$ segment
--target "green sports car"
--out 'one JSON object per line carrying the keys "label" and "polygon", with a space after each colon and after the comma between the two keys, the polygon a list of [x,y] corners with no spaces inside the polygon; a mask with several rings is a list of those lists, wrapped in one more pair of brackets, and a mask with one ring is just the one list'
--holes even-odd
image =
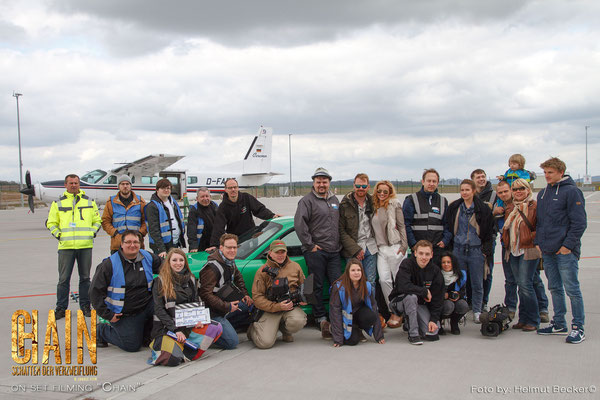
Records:
{"label": "green sports car", "polygon": [[[287,216],[265,221],[254,229],[244,234],[239,237],[239,246],[236,258],[236,264],[243,276],[247,290],[251,294],[252,285],[256,271],[265,264],[270,243],[274,240],[278,239],[285,242],[288,250],[288,257],[300,265],[306,276],[308,275],[307,270],[306,263],[301,250],[301,243],[294,229],[294,221],[293,217]],[[198,277],[199,272],[206,263],[208,255],[206,252],[187,253],[189,265],[193,274]],[[329,286],[324,284],[327,291]]]}

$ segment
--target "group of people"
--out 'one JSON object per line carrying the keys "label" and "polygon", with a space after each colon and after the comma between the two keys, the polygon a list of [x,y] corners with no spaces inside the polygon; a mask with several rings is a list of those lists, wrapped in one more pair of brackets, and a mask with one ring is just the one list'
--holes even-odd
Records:
{"label": "group of people", "polygon": [[[323,339],[333,339],[333,346],[354,345],[365,340],[364,331],[381,344],[385,343],[383,329],[404,326],[411,344],[437,340],[445,331],[441,321],[448,320],[451,334],[460,334],[459,323],[471,307],[476,324],[489,299],[496,237],[501,237],[505,288],[504,302],[514,316],[518,309],[518,321],[512,328],[543,334],[567,334],[569,344],[584,341],[584,308],[577,275],[581,237],[586,227],[585,200],[560,159],[552,158],[541,164],[548,185],[534,199],[528,176],[523,173],[525,158],[514,154],[495,191],[483,170],[478,169],[460,183],[460,198],[449,204],[446,198],[438,193],[439,175],[435,169],[424,170],[421,189],[400,202],[390,181],[378,181],[371,196],[368,175],[356,174],[353,190],[339,201],[329,188],[332,177],[324,167],[314,171],[312,191],[299,201],[293,222],[309,272],[313,275],[316,300],[311,309]],[[68,307],[70,278],[77,259],[80,309],[89,318],[92,306],[106,322],[98,325],[97,343],[100,348],[111,343],[126,351],[138,351],[143,345],[151,346],[153,364],[175,365],[184,360],[198,358],[212,343],[228,350],[238,345],[237,330],[247,329],[247,335],[260,349],[273,347],[279,330],[285,343],[294,341],[293,335],[305,326],[308,318],[301,308],[304,302],[274,296],[274,286],[284,283],[292,293],[306,280],[302,268],[288,257],[286,243],[277,239],[271,243],[265,265],[255,274],[251,297],[235,264],[239,236],[255,226],[253,217],[268,219],[279,217],[250,194],[240,192],[236,179],[227,179],[222,202],[218,207],[211,199],[208,189],[197,190],[197,203],[191,206],[186,228],[190,252],[210,251],[208,259],[197,280],[190,271],[185,252],[186,225],[180,207],[170,194],[170,180],[160,179],[148,204],[132,191],[130,176],[124,175],[118,179],[119,192],[108,200],[101,218],[96,203],[81,191],[77,174],[65,177],[65,192],[50,208],[47,227],[58,242],[59,278],[55,318],[63,318]],[[175,326],[175,309],[182,304],[194,304],[201,300],[210,309],[212,322],[188,327]],[[90,275],[93,240],[101,226],[111,236],[110,255],[97,268],[90,284]],[[542,260],[554,308],[554,317],[547,327],[540,327],[540,322],[548,322],[548,301],[540,274]],[[565,289],[571,301],[573,317],[570,333],[566,321]],[[329,313],[322,298],[325,283],[331,282]],[[144,235],[148,234],[151,252],[144,250]],[[347,265],[342,275],[342,257]],[[237,295],[231,299],[231,287]]]}

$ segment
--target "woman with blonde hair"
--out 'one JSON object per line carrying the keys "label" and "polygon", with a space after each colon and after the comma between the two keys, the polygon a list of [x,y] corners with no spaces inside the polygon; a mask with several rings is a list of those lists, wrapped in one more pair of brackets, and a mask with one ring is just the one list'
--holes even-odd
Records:
{"label": "woman with blonde hair", "polygon": [[[378,182],[375,186],[373,199],[374,205],[374,214],[372,218],[372,226],[378,248],[377,259],[377,267],[379,279],[386,305],[389,307],[389,295],[393,288],[393,280],[404,257],[408,247],[403,212],[400,201],[396,197],[394,187],[391,182],[385,180]],[[387,323],[387,327],[394,328],[400,327],[401,322],[401,318],[393,313]]]}
{"label": "woman with blonde hair", "polygon": [[200,357],[208,348],[211,344],[219,338],[222,332],[222,327],[218,322],[212,321],[208,324],[198,323],[194,326],[177,326],[175,322],[175,305],[199,302],[197,282],[189,267],[186,255],[180,248],[171,248],[165,258],[160,270],[159,276],[154,279],[152,291],[154,303],[154,314],[152,330],[152,336],[153,340],[150,346],[152,353],[150,362],[155,365],[175,366],[185,361],[194,360]]}
{"label": "woman with blonde hair", "polygon": [[512,183],[513,202],[505,208],[505,221],[502,233],[502,239],[506,250],[505,257],[509,262],[512,272],[517,282],[519,301],[518,323],[513,325],[513,329],[521,329],[527,332],[536,331],[540,322],[539,305],[534,286],[534,282],[541,253],[534,244],[536,222],[537,224],[537,203],[532,198],[532,191],[530,185],[525,179],[519,178]]}

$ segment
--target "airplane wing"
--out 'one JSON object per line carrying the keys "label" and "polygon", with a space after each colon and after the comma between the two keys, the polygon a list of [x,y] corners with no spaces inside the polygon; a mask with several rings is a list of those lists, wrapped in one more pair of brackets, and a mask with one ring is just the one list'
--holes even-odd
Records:
{"label": "airplane wing", "polygon": [[113,173],[120,174],[124,174],[129,173],[134,176],[153,176],[157,174],[184,157],[184,156],[161,154],[150,155],[124,165],[112,170]]}

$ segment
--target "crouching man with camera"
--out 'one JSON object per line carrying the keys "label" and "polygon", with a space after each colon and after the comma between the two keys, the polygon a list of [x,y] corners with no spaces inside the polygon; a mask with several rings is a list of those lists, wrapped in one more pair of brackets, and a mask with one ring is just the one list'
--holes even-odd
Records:
{"label": "crouching man with camera", "polygon": [[305,280],[304,274],[299,264],[290,260],[287,254],[286,244],[282,241],[276,240],[271,243],[266,264],[256,272],[252,289],[254,303],[260,314],[248,330],[248,336],[258,348],[265,349],[271,348],[275,343],[278,331],[281,330],[283,342],[294,342],[292,335],[300,330],[306,325],[307,320],[306,313],[297,305],[306,305],[300,299],[299,288]]}
{"label": "crouching man with camera", "polygon": [[235,329],[247,326],[250,321],[250,306],[254,303],[246,289],[242,275],[235,264],[238,247],[238,237],[233,234],[225,234],[220,237],[220,248],[209,256],[206,264],[200,272],[200,283],[199,296],[210,310],[211,318],[221,324],[223,329],[222,335],[214,344],[224,349],[234,349],[240,341]]}

